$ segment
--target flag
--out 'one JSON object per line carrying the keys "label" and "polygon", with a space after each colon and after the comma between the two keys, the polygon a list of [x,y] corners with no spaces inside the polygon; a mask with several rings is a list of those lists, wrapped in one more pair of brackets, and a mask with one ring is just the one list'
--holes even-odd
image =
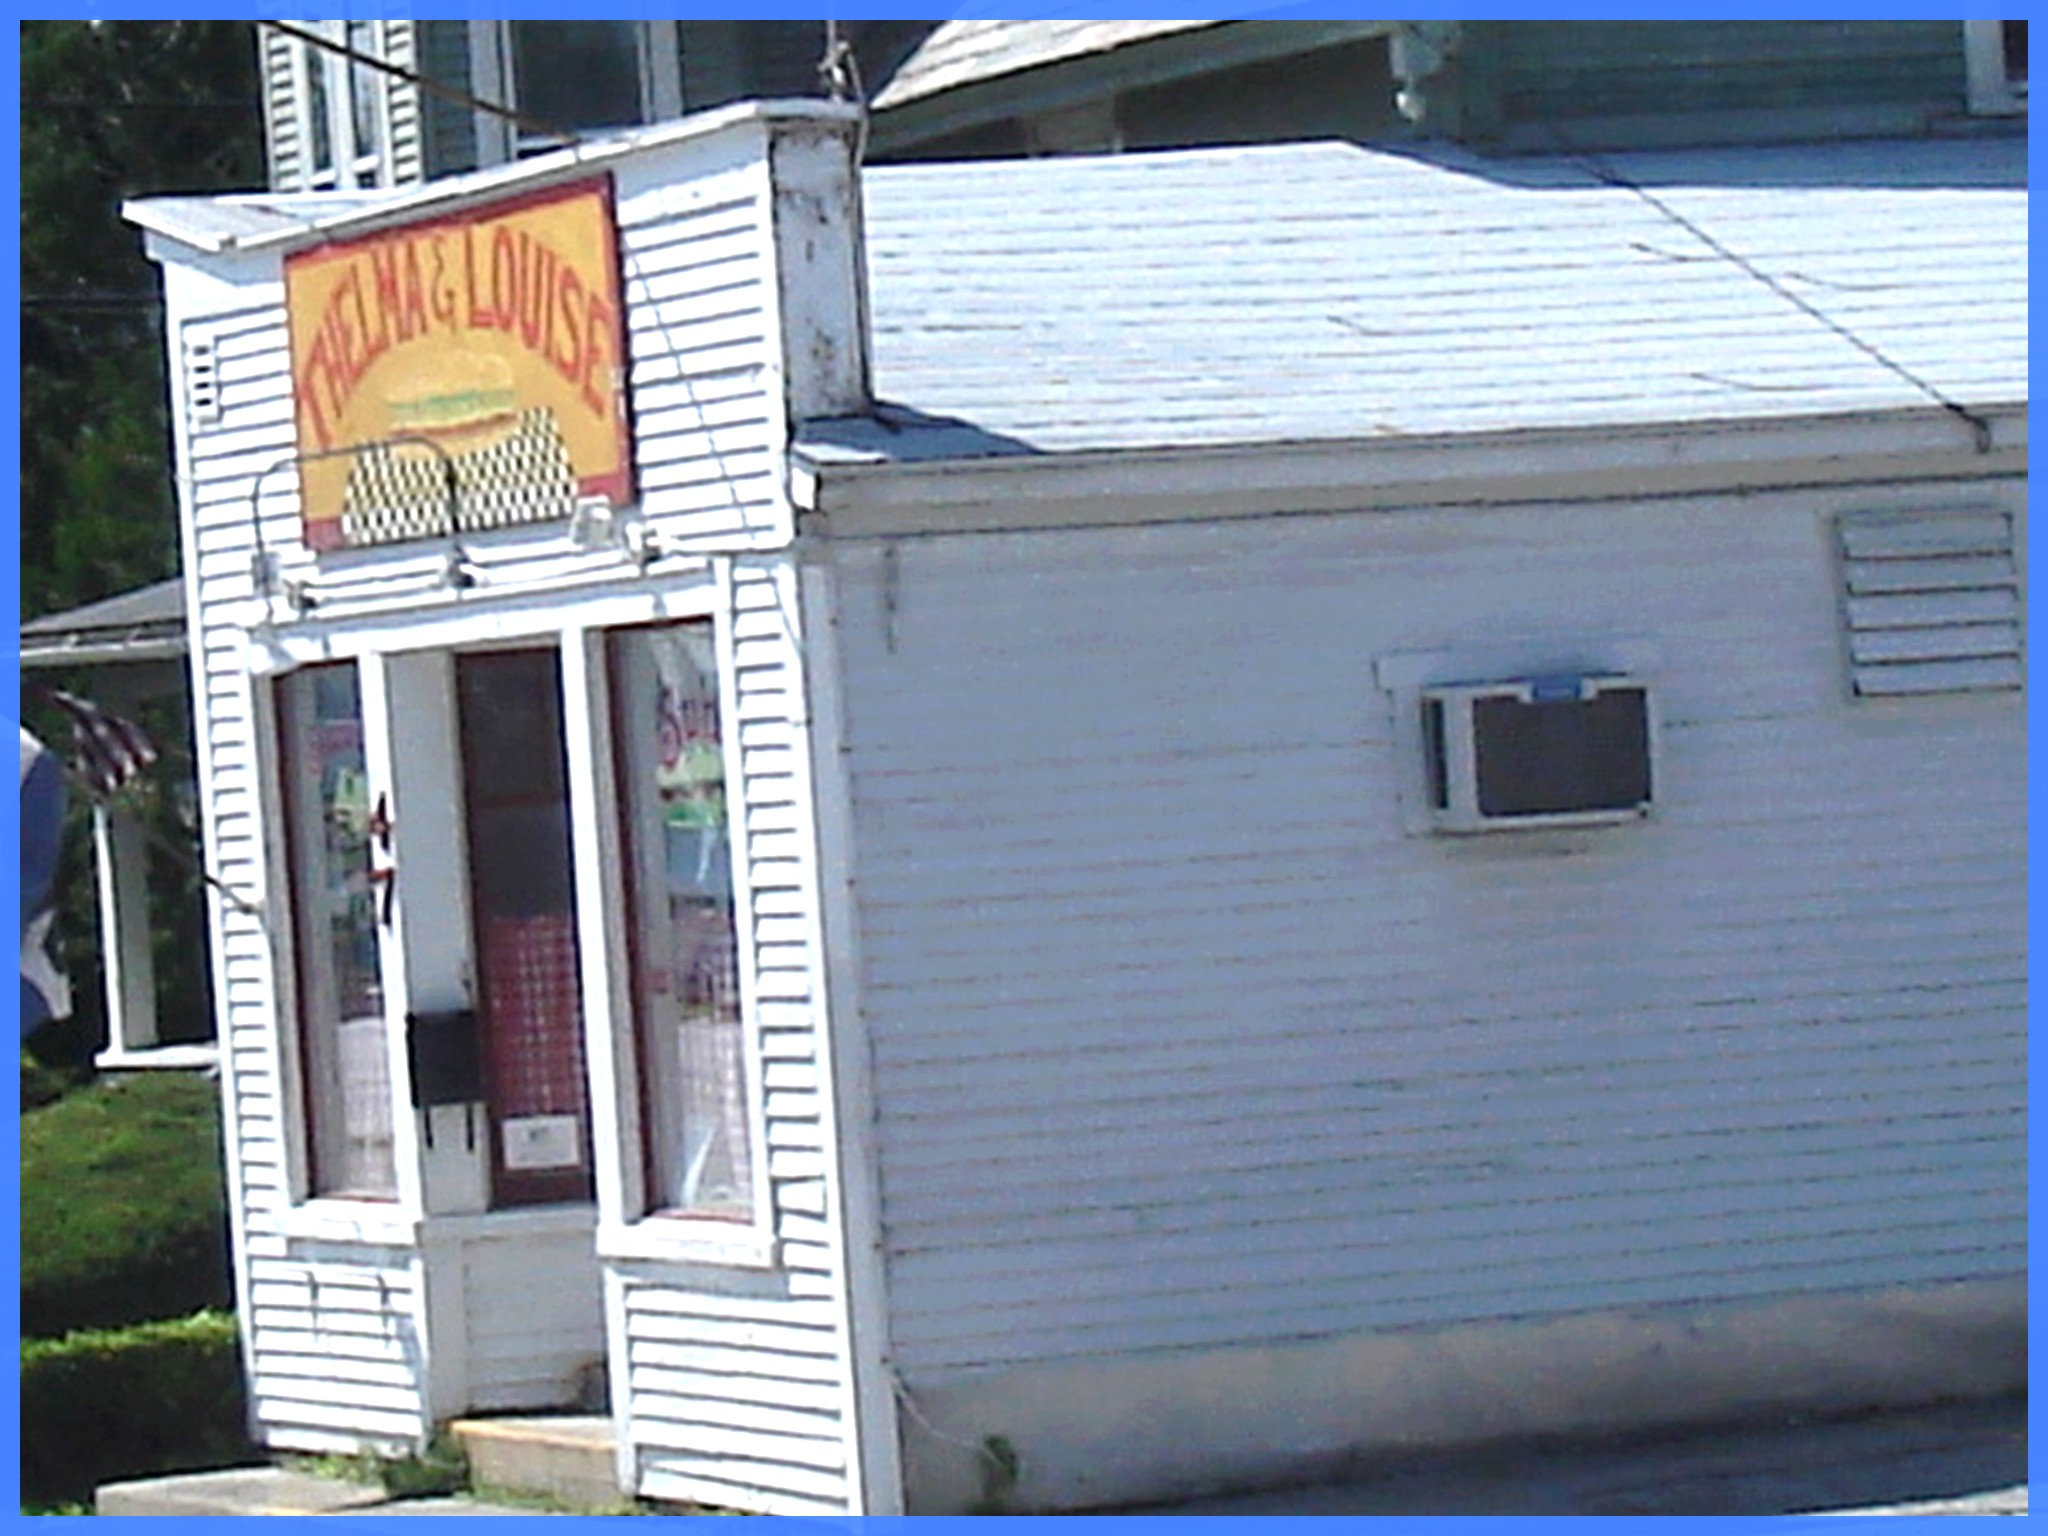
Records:
{"label": "flag", "polygon": [[52,689],[49,696],[71,719],[74,742],[74,767],[100,798],[112,797],[157,760],[157,749],[140,727],[105,710],[90,701],[61,690]]}
{"label": "flag", "polygon": [[21,798],[21,1026],[24,1036],[47,1020],[68,1016],[72,1008],[68,979],[49,949],[54,914],[51,895],[61,839],[65,794],[61,762],[34,735],[21,729]]}

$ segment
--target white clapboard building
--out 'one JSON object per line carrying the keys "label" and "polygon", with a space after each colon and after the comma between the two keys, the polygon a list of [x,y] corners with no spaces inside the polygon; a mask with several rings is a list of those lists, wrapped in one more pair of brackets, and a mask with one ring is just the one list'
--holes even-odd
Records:
{"label": "white clapboard building", "polygon": [[237,898],[212,913],[236,1266],[255,1429],[274,1448],[401,1450],[453,1417],[608,1399],[622,1490],[767,1512],[1089,1508],[1282,1477],[1385,1448],[2004,1388],[2023,1379],[2025,1322],[2024,741],[2027,269],[2024,141],[1950,141],[1507,161],[1318,144],[859,171],[856,114],[818,102],[740,105],[405,190],[148,200],[129,207],[164,272],[207,860]]}

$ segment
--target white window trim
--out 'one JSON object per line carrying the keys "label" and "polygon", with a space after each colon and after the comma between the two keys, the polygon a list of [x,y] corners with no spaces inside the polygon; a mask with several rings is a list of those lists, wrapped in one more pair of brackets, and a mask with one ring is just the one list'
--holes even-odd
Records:
{"label": "white window trim", "polygon": [[[742,835],[736,838],[732,866],[741,1007],[747,1133],[754,1172],[751,1216],[742,1222],[647,1208],[640,1100],[641,1044],[624,924],[599,922],[598,934],[585,929],[585,997],[602,996],[604,1007],[586,1012],[587,1026],[602,1017],[610,1039],[589,1041],[588,1059],[606,1064],[611,1080],[606,1094],[601,1072],[592,1071],[593,1130],[610,1136],[618,1177],[612,1189],[600,1177],[598,1250],[604,1258],[690,1261],[740,1268],[773,1269],[780,1262],[767,1134],[765,1067],[759,1041],[758,957],[753,936],[751,873]],[[564,727],[590,746],[592,774],[583,788],[598,831],[595,862],[602,886],[600,900],[587,903],[579,890],[579,911],[626,912],[627,902],[623,812],[616,780],[611,679],[604,657],[614,630],[707,617],[713,624],[731,823],[744,829],[746,809],[739,743],[730,561],[718,561],[710,584],[665,605],[667,611],[644,621],[595,621],[565,647],[565,669],[573,653],[582,660],[569,675]],[[594,1102],[602,1092],[608,1101],[601,1111]]]}
{"label": "white window trim", "polygon": [[[418,1129],[407,1091],[409,1073],[403,1031],[389,1031],[389,1074],[397,1191],[390,1200],[320,1193],[313,1188],[312,1115],[304,1071],[304,1023],[301,1011],[296,891],[288,844],[287,754],[280,730],[276,690],[308,661],[262,675],[267,685],[254,690],[260,784],[264,802],[265,860],[284,899],[283,920],[272,924],[269,949],[280,1099],[287,1120],[282,1129],[290,1204],[278,1213],[280,1228],[287,1236],[387,1243],[405,1243],[424,1213]],[[389,737],[373,723],[373,712],[383,710],[383,675],[372,656],[321,658],[355,664],[361,689],[366,755],[372,786],[389,783],[388,766],[378,756],[378,741]],[[388,986],[397,955],[391,934],[379,935],[380,956]]]}
{"label": "white window trim", "polygon": [[[302,42],[296,44],[292,89],[302,122],[300,190],[329,190],[392,186],[391,162],[392,130],[391,76],[354,65],[348,58]],[[333,162],[325,167],[314,164],[312,73],[317,69],[324,74],[328,143]],[[357,145],[355,135],[354,91],[368,89],[377,125],[378,144],[366,150]],[[349,46],[350,21],[308,21],[298,24],[344,46]],[[382,59],[393,51],[386,22],[371,20],[371,52]]]}
{"label": "white window trim", "polygon": [[[640,79],[639,119],[647,124],[682,115],[683,110],[678,36],[674,20],[646,20],[635,23]],[[468,24],[472,95],[516,111],[519,107],[513,74],[510,27],[516,23],[506,20],[473,20]],[[553,140],[520,141],[519,130],[508,118],[479,110],[474,116],[478,167],[505,163],[526,154],[557,147]]]}
{"label": "white window trim", "polygon": [[2027,111],[2027,85],[2025,80],[2013,81],[2008,75],[2002,20],[1967,20],[1963,23],[1969,111],[1979,115],[2024,115]]}
{"label": "white window trim", "polygon": [[276,1213],[277,1231],[285,1237],[312,1241],[357,1243],[393,1247],[417,1246],[422,1215],[398,1203],[314,1195]]}

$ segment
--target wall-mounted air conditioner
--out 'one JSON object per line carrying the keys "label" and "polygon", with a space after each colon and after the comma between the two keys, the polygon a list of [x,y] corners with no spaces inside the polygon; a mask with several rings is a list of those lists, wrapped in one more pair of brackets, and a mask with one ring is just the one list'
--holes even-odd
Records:
{"label": "wall-mounted air conditioner", "polygon": [[1614,675],[1569,675],[1425,687],[1420,691],[1421,731],[1432,825],[1437,832],[1466,833],[1626,822],[1646,816],[1653,801],[1655,726],[1649,687],[1643,680]]}

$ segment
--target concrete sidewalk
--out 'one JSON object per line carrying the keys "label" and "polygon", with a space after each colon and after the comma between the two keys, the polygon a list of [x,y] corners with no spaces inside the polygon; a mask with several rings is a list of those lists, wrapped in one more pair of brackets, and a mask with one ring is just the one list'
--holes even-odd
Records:
{"label": "concrete sidewalk", "polygon": [[260,1466],[161,1476],[100,1486],[95,1496],[95,1513],[102,1516],[220,1517],[225,1516],[506,1516],[551,1515],[560,1511],[492,1504],[465,1496],[441,1496],[393,1500],[379,1488],[287,1467]]}
{"label": "concrete sidewalk", "polygon": [[1538,1515],[2026,1514],[2027,1510],[2027,1399],[2015,1397],[1807,1423],[1752,1423],[1597,1443],[1533,1443],[1377,1464],[1341,1481],[1314,1486],[1137,1508],[1127,1513],[1187,1515]]}

